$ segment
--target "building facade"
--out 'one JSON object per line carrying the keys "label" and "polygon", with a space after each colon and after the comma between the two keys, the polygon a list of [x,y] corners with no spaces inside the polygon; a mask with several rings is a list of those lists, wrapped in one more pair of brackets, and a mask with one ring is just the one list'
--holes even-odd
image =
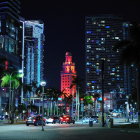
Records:
{"label": "building facade", "polygon": [[9,61],[9,65],[11,65],[11,67],[18,68],[20,67],[19,60],[19,51],[20,49],[18,45],[19,35],[19,23],[20,5],[20,1],[18,0],[13,1],[11,0],[1,0],[0,3],[0,58],[4,58],[8,60]]}
{"label": "building facade", "polygon": [[38,87],[43,79],[43,69],[44,71],[43,64],[43,54],[44,40],[45,42],[44,35],[44,25],[42,21],[25,21],[25,38],[24,42],[25,42],[24,52],[25,56],[24,65],[24,82],[27,84],[32,84],[33,82],[37,84]]}
{"label": "building facade", "polygon": [[69,96],[71,95],[75,96],[76,90],[76,85],[72,86],[72,82],[77,76],[75,68],[75,63],[73,63],[72,58],[72,56],[70,52],[66,52],[65,57],[65,63],[64,61],[62,68],[63,66],[63,70],[61,72],[61,92],[63,92],[67,95],[65,96]]}
{"label": "building facade", "polygon": [[[0,3],[0,79],[3,71],[16,71],[20,69],[21,68],[20,57],[20,51],[21,49],[19,45],[19,25],[20,7],[20,0],[1,0]],[[0,91],[0,108],[3,107],[0,110],[0,111],[7,105],[9,94],[9,89],[7,88],[1,88]],[[1,112],[0,113],[1,115]]]}
{"label": "building facade", "polygon": [[[112,100],[113,102],[110,101],[110,103],[106,105],[106,109],[108,110],[113,108],[117,108],[117,104],[116,102],[117,100],[113,101],[114,96],[115,98],[117,94],[125,94],[126,87],[128,89],[127,85],[126,84],[127,78],[126,80],[125,74],[129,75],[128,74],[128,69],[124,70],[124,66],[120,65],[120,53],[118,50],[117,52],[113,51],[113,48],[115,44],[119,41],[126,39],[129,37],[129,23],[125,22],[120,18],[112,15],[102,15],[100,16],[94,16],[86,17],[85,22],[85,40],[86,62],[86,93],[90,93],[94,94],[97,93],[101,95],[103,90],[104,90],[105,97],[111,97],[107,100]],[[103,73],[103,79],[102,78],[102,71]],[[104,79],[104,83],[101,82]]]}

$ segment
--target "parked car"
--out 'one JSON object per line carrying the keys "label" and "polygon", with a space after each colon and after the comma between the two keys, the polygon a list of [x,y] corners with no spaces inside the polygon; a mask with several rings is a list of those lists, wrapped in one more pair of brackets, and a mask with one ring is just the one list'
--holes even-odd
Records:
{"label": "parked car", "polygon": [[65,123],[70,123],[68,124],[72,123],[75,124],[75,120],[71,117],[67,115],[64,115],[59,118],[59,123],[62,123],[60,124]]}
{"label": "parked car", "polygon": [[89,117],[85,117],[82,119],[82,123],[89,123],[90,118]]}
{"label": "parked car", "polygon": [[85,117],[82,119],[82,123],[89,123],[90,120],[94,121],[92,122],[94,123],[98,123],[98,116],[92,116],[90,117]]}
{"label": "parked car", "polygon": [[60,120],[58,116],[54,116],[53,119],[53,123],[55,124],[56,123],[60,123]]}
{"label": "parked car", "polygon": [[47,124],[52,123],[53,125],[53,120],[55,120],[51,117],[46,118],[46,121],[45,121]]}
{"label": "parked car", "polygon": [[60,121],[59,117],[55,116],[50,117],[46,118],[46,122],[47,124],[52,123],[53,124],[61,122]]}
{"label": "parked car", "polygon": [[37,116],[35,117],[31,117],[27,118],[26,123],[27,126],[32,125],[36,126],[41,125],[42,125],[42,122],[45,127],[45,119],[44,117],[42,121],[42,116]]}

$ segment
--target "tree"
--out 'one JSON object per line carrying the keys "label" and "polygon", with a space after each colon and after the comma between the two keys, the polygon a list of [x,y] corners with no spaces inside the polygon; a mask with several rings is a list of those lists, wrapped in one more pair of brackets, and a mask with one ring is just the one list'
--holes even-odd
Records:
{"label": "tree", "polygon": [[[79,90],[83,89],[82,88],[82,85],[83,79],[82,79],[78,77],[73,76],[72,79],[73,77],[72,82],[72,83],[70,87],[71,88],[74,86],[76,86],[76,119],[79,120],[79,111],[80,103],[79,99],[80,95],[79,94]],[[72,108],[73,108],[73,107],[72,106]],[[73,112],[73,111],[72,110],[72,112]]]}
{"label": "tree", "polygon": [[133,23],[131,27],[130,28],[130,36],[129,40],[124,40],[119,42],[115,45],[114,50],[120,50],[121,54],[120,55],[120,60],[121,64],[127,65],[130,66],[132,64],[136,66],[137,70],[137,86],[136,84],[137,90],[137,104],[138,116],[139,128],[140,126],[140,25],[136,23]]}
{"label": "tree", "polygon": [[[51,114],[52,116],[52,112],[55,116],[55,109],[57,105],[58,98],[62,95],[61,91],[58,90],[54,88],[46,88],[45,86],[44,90],[44,94],[45,92],[44,97],[46,98],[43,98],[47,100],[47,102],[51,105],[49,106],[48,107],[48,115]],[[38,97],[42,97],[42,87],[41,86],[37,88],[36,93]],[[57,108],[57,114],[58,112],[58,106]]]}
{"label": "tree", "polygon": [[14,107],[15,94],[17,89],[20,85],[20,80],[19,79],[20,75],[19,74],[15,74],[11,73],[12,74],[5,74],[1,79],[2,83],[1,81],[1,86],[4,87],[9,86],[10,89],[9,94],[9,103],[10,101],[9,106],[9,115],[11,122],[12,125],[14,123],[14,119],[15,105]]}

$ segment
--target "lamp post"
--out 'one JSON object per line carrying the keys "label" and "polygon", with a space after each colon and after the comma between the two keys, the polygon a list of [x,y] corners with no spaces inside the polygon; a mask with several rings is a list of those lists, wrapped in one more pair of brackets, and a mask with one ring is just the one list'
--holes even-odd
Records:
{"label": "lamp post", "polygon": [[[25,29],[25,23],[24,19],[21,19],[20,21],[22,24],[22,74],[24,74],[24,44],[26,43],[24,43]],[[23,84],[21,88],[21,105],[23,102]],[[24,77],[22,77],[22,84],[25,82],[24,81]]]}
{"label": "lamp post", "polygon": [[44,124],[43,122],[44,112],[44,87],[46,86],[46,82],[44,81],[43,80],[40,84],[42,87],[42,131],[44,131],[43,123]]}

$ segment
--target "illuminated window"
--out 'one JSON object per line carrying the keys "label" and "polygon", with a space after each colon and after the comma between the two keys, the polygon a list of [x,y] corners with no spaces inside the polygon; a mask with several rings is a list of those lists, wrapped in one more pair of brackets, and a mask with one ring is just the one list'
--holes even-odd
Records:
{"label": "illuminated window", "polygon": [[91,34],[93,32],[91,31],[86,31],[87,34]]}
{"label": "illuminated window", "polygon": [[101,23],[105,23],[105,21],[101,21]]}
{"label": "illuminated window", "polygon": [[115,37],[115,39],[119,39],[119,37]]}
{"label": "illuminated window", "polygon": [[96,55],[96,58],[99,58],[99,55]]}
{"label": "illuminated window", "polygon": [[101,40],[105,40],[105,38],[101,38]]}
{"label": "illuminated window", "polygon": [[110,28],[110,26],[105,26],[105,28]]}
{"label": "illuminated window", "polygon": [[114,73],[116,69],[114,68],[112,68],[112,70]]}
{"label": "illuminated window", "polygon": [[91,45],[87,45],[87,48],[90,49],[91,49]]}

